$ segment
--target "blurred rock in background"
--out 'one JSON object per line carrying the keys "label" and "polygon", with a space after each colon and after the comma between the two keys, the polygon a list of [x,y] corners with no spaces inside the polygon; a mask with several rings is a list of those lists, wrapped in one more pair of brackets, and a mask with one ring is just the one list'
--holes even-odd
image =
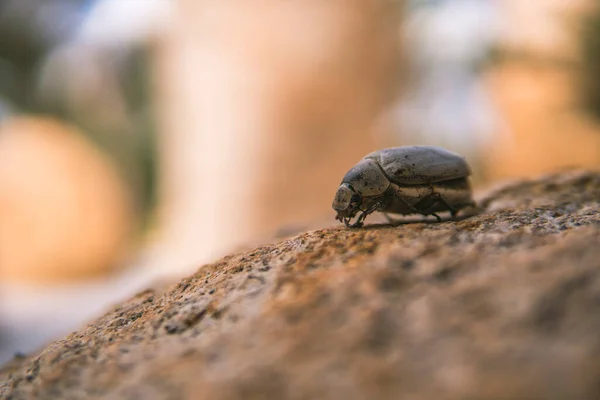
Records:
{"label": "blurred rock in background", "polygon": [[115,167],[76,130],[56,120],[37,118],[9,118],[0,128],[0,281],[41,282],[62,281],[105,273],[123,263],[127,248],[130,243],[133,224],[130,200]]}
{"label": "blurred rock in background", "polygon": [[[600,40],[594,39],[593,20],[598,21],[598,9],[592,7],[593,3],[587,0],[569,1],[556,0],[540,2],[524,2],[516,0],[499,2],[503,22],[498,44],[496,61],[488,71],[486,80],[505,128],[483,151],[487,154],[485,168],[490,180],[512,177],[531,176],[561,167],[570,167],[574,166],[596,168],[600,167],[600,126],[598,118],[586,112],[585,98],[592,99],[600,93],[597,57],[600,52]],[[588,20],[593,23],[587,29],[583,29]],[[582,85],[582,76],[588,84]]]}

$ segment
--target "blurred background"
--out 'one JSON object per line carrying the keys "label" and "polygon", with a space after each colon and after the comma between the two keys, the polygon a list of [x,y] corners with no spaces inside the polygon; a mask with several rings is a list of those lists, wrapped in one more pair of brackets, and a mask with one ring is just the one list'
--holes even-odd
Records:
{"label": "blurred background", "polygon": [[115,303],[149,286],[181,277],[224,254],[306,229],[333,225],[332,197],[345,171],[367,153],[381,147],[411,144],[435,144],[465,155],[474,169],[473,184],[481,188],[503,179],[533,176],[567,167],[600,168],[600,7],[593,0],[346,0],[310,1],[228,0],[0,0],[0,364],[21,352],[30,352],[86,323]]}

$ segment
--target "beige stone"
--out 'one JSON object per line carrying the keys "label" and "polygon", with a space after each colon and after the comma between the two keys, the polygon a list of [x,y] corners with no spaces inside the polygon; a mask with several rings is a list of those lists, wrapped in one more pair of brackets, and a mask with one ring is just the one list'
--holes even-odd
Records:
{"label": "beige stone", "polygon": [[133,216],[128,195],[113,164],[76,130],[56,120],[34,117],[18,117],[4,123],[0,128],[0,278],[1,282],[14,281],[44,283],[81,278],[107,272],[118,266],[129,243],[133,220]]}
{"label": "beige stone", "polygon": [[565,0],[531,1],[508,0],[499,3],[501,20],[505,29],[500,31],[499,45],[504,57],[488,71],[485,81],[502,122],[494,140],[483,151],[486,155],[482,167],[488,180],[531,176],[568,167],[600,169],[600,123],[582,110],[579,75],[579,64],[581,60],[581,21],[596,3],[588,0]]}
{"label": "beige stone", "polygon": [[487,155],[482,162],[487,179],[492,180],[521,177],[528,177],[562,168],[578,167],[600,169],[600,124],[591,117],[577,109],[577,94],[572,70],[567,70],[550,65],[513,62],[507,62],[496,67],[488,74],[487,81],[492,97],[503,120],[504,131],[499,131],[497,136],[484,151]]}

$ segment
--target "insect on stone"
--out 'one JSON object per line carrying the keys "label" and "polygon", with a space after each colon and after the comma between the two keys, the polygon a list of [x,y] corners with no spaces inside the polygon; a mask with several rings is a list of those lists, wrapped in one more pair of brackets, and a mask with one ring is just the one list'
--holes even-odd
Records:
{"label": "insect on stone", "polygon": [[[379,150],[367,155],[346,173],[336,193],[332,206],[337,213],[336,218],[350,228],[362,227],[366,217],[376,211],[383,212],[389,218],[388,213],[406,215],[411,214],[434,215],[438,221],[442,221],[437,212],[449,211],[453,218],[461,209],[470,206],[475,206],[469,181],[470,168],[463,157],[442,148],[430,146],[405,146]],[[349,223],[359,212],[360,214],[354,223]]]}

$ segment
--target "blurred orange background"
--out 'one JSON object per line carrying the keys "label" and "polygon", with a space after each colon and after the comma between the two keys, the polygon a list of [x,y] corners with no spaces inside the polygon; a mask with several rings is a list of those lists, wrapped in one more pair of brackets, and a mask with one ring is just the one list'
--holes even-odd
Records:
{"label": "blurred orange background", "polygon": [[162,279],[173,279],[194,272],[200,265],[239,248],[270,240],[274,235],[335,224],[330,202],[344,172],[364,155],[378,148],[410,144],[440,145],[465,155],[473,167],[475,185],[481,188],[503,179],[532,176],[566,167],[600,168],[600,11],[592,1],[444,0],[417,1],[343,0],[318,1],[78,0],[5,0],[0,6],[0,364],[17,351],[30,351],[88,321],[112,303]]}

